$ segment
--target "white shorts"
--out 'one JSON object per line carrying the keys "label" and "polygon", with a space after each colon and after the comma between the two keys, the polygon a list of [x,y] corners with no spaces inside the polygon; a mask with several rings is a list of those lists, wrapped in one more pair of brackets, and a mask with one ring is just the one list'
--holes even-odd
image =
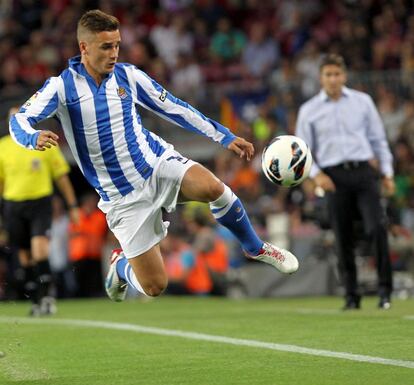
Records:
{"label": "white shorts", "polygon": [[182,180],[187,170],[197,163],[184,157],[175,150],[166,150],[156,165],[150,178],[145,181],[143,188],[135,190],[115,202],[100,201],[98,206],[106,215],[107,222],[110,229],[119,241],[124,253],[127,258],[133,258],[147,251],[162,240],[167,234],[168,224],[164,223],[162,217],[162,207],[169,213],[175,210]]}

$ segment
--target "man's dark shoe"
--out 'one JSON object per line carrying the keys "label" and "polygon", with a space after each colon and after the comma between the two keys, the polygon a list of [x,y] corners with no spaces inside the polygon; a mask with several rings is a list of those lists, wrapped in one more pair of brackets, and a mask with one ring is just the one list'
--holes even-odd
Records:
{"label": "man's dark shoe", "polygon": [[386,296],[382,296],[379,301],[378,306],[379,309],[388,310],[391,308],[391,302],[390,297]]}
{"label": "man's dark shoe", "polygon": [[361,298],[358,296],[356,297],[347,297],[345,301],[345,303],[342,309],[342,310],[346,311],[347,310],[356,310],[360,309],[360,302]]}

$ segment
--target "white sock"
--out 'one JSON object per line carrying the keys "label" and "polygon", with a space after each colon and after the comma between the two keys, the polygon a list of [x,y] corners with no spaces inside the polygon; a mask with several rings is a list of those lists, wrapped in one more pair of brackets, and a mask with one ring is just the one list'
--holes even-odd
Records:
{"label": "white sock", "polygon": [[124,267],[124,275],[126,280],[130,286],[131,286],[141,293],[147,296],[147,295],[141,285],[138,281],[133,270],[131,265],[127,262]]}

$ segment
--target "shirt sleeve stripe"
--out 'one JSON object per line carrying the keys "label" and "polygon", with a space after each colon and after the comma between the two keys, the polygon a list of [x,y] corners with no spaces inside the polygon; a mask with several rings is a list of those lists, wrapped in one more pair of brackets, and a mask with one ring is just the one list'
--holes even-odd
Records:
{"label": "shirt sleeve stripe", "polygon": [[10,119],[10,133],[18,144],[29,149],[34,149],[36,146],[37,139],[39,132],[32,127],[36,123],[52,116],[55,114],[58,106],[58,96],[55,83],[54,78],[49,78],[40,90],[35,94],[20,108],[19,112]]}
{"label": "shirt sleeve stripe", "polygon": [[[146,107],[171,121],[190,131],[209,137],[225,146],[234,140],[235,136],[225,127],[214,121],[204,116],[201,112],[179,99],[175,97],[166,91],[156,82],[141,71],[136,70],[135,74],[138,100]],[[162,98],[163,93],[166,95]]]}

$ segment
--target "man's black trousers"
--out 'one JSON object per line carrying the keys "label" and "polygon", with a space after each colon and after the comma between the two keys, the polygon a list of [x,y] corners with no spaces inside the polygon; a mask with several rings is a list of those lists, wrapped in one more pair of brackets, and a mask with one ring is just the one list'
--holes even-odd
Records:
{"label": "man's black trousers", "polygon": [[355,218],[361,218],[364,231],[363,235],[372,245],[373,254],[376,258],[377,265],[379,296],[390,296],[392,289],[392,275],[387,235],[387,223],[385,211],[381,204],[378,172],[367,162],[349,162],[336,166],[327,168],[323,170],[333,181],[336,187],[336,191],[327,195],[330,218],[332,227],[335,234],[337,252],[339,260],[339,270],[345,289],[347,298],[351,299],[359,297],[354,247],[355,243],[354,234],[354,226]]}

